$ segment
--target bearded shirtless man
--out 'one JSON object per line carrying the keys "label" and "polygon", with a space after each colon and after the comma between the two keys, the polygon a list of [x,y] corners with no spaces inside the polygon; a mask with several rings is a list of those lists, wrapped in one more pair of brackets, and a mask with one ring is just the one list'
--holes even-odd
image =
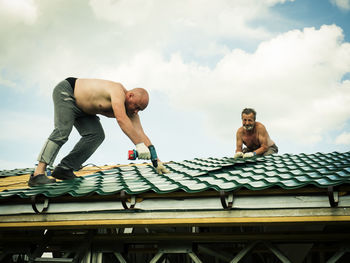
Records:
{"label": "bearded shirtless man", "polygon": [[[237,130],[236,137],[236,152],[233,158],[241,158],[239,157],[247,158],[252,157],[256,155],[260,155],[264,156],[276,153],[278,153],[278,148],[275,144],[271,139],[265,127],[262,123],[256,121],[256,114],[255,109],[247,108],[243,110],[241,115],[242,119],[242,126]],[[247,147],[243,148],[243,143]]]}
{"label": "bearded shirtless man", "polygon": [[[53,92],[54,110],[54,124],[55,128],[44,145],[38,157],[39,162],[34,172],[29,179],[28,185],[33,186],[55,182],[55,179],[49,179],[45,174],[47,165],[52,165],[62,145],[67,141],[73,127],[74,126],[82,137],[69,154],[61,160],[52,173],[52,176],[58,179],[66,180],[77,178],[72,170],[79,170],[81,166],[95,151],[104,140],[104,132],[99,119],[98,114],[115,119],[122,130],[136,146],[139,159],[151,159],[151,154],[148,147],[153,147],[151,142],[143,130],[138,113],[147,107],[149,100],[149,96],[146,90],[141,88],[132,89],[128,91],[119,83],[106,80],[96,79],[87,79],[67,78],[59,83],[55,88]],[[159,161],[157,168],[157,173],[166,173],[167,171]]]}

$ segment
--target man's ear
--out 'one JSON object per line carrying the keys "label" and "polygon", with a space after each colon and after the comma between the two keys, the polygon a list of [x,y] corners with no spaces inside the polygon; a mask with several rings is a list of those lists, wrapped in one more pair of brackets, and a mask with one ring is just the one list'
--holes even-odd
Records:
{"label": "man's ear", "polygon": [[135,97],[133,96],[136,95],[132,92],[129,93],[129,98]]}
{"label": "man's ear", "polygon": [[134,94],[132,92],[128,92],[126,95],[125,100],[128,101],[132,98],[133,98]]}

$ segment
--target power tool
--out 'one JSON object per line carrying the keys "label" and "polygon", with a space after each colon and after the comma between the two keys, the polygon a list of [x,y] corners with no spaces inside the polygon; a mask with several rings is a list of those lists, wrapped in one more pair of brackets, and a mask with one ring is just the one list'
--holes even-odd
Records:
{"label": "power tool", "polygon": [[[156,151],[154,146],[152,145],[151,145],[147,148],[149,148],[151,155],[151,159],[152,163],[155,168],[158,166],[158,162],[157,161],[158,159]],[[136,160],[138,158],[138,154],[136,150],[135,149],[133,150],[129,150],[128,153],[128,160]]]}

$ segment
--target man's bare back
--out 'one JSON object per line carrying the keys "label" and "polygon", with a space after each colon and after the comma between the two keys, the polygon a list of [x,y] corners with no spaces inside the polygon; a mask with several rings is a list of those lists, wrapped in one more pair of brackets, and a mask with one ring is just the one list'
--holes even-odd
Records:
{"label": "man's bare back", "polygon": [[77,79],[75,87],[74,93],[76,100],[77,106],[86,113],[91,115],[100,114],[109,117],[115,117],[112,106],[112,98],[118,97],[121,100],[125,101],[126,90],[122,84],[115,82],[106,80],[96,79]]}

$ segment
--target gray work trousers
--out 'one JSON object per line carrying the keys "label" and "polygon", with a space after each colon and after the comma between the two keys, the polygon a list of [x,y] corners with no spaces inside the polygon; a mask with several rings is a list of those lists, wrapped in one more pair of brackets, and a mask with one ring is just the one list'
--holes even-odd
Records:
{"label": "gray work trousers", "polygon": [[61,147],[68,139],[73,127],[74,126],[82,137],[69,154],[63,158],[58,166],[63,168],[76,170],[80,169],[82,164],[92,155],[103,141],[105,137],[104,132],[99,119],[96,115],[90,115],[83,112],[76,104],[73,89],[67,80],[63,80],[55,87],[53,92],[54,112],[54,129],[53,131],[44,145],[38,157],[38,162],[43,162],[47,164],[52,165]]}

